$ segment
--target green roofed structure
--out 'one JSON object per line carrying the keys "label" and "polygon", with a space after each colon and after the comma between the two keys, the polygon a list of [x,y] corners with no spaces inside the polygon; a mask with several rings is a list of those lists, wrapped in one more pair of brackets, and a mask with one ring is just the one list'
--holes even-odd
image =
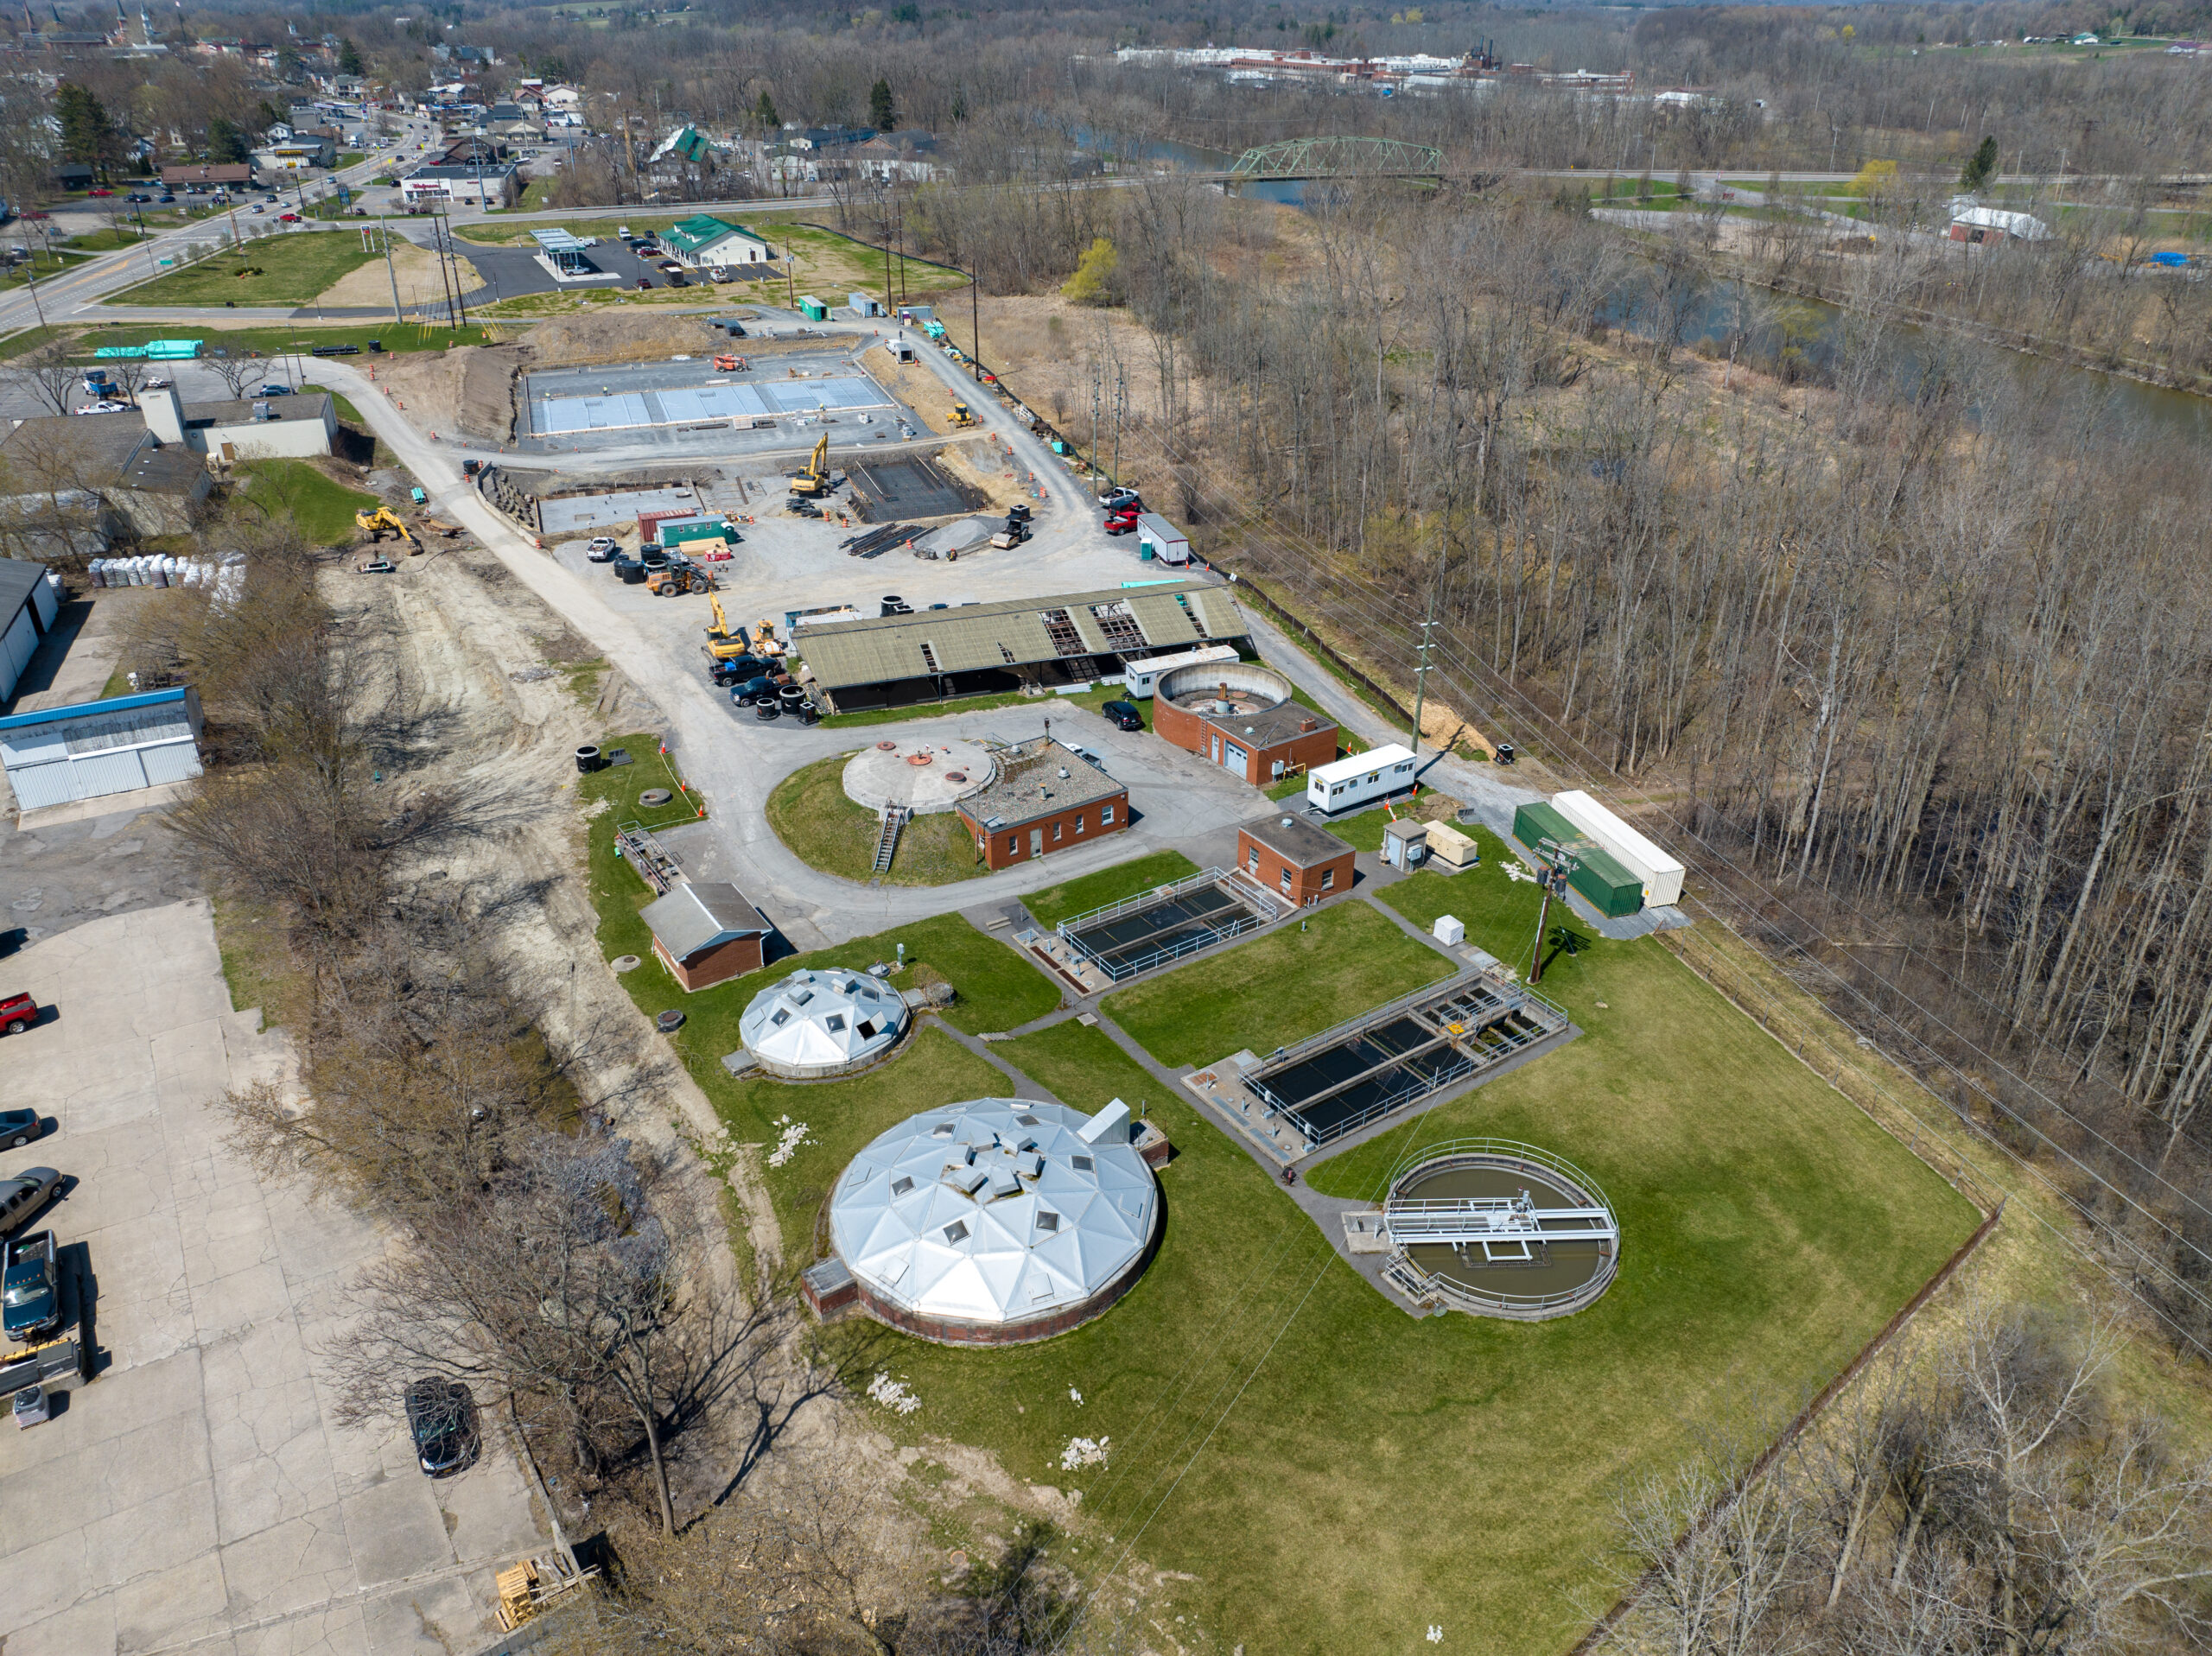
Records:
{"label": "green roofed structure", "polygon": [[1539,841],[1548,839],[1575,859],[1578,866],[1568,876],[1568,884],[1607,918],[1619,918],[1637,913],[1643,906],[1643,883],[1550,804],[1535,801],[1518,807],[1514,822],[1513,837],[1533,853],[1548,861],[1538,850]]}
{"label": "green roofed structure", "polygon": [[747,230],[711,215],[701,214],[686,219],[660,232],[661,243],[677,260],[696,268],[719,268],[763,264],[775,258],[775,251],[767,242]]}

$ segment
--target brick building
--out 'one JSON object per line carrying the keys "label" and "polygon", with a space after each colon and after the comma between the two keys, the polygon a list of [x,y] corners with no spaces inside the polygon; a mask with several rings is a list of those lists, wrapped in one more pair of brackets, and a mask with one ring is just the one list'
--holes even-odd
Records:
{"label": "brick building", "polygon": [[960,802],[957,809],[987,866],[994,871],[1125,829],[1128,822],[1128,791],[1097,764],[1041,735],[1001,752],[998,776],[989,786]]}
{"label": "brick building", "polygon": [[727,882],[681,883],[640,911],[653,935],[655,955],[689,993],[757,970],[764,964],[764,945],[770,929],[762,916],[735,886]]}
{"label": "brick building", "polygon": [[1289,681],[1255,663],[1234,663],[1184,667],[1162,676],[1156,683],[1152,722],[1157,735],[1256,786],[1334,761],[1338,749],[1338,727],[1333,720],[1295,702]]}
{"label": "brick building", "polygon": [[1353,886],[1354,847],[1320,827],[1294,815],[1271,814],[1239,826],[1237,866],[1255,881],[1299,906],[1311,905]]}

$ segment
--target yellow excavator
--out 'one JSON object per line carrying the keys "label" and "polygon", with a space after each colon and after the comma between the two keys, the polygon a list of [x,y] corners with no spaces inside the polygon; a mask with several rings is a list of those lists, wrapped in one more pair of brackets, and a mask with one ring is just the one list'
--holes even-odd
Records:
{"label": "yellow excavator", "polygon": [[708,654],[715,660],[733,660],[751,653],[741,629],[734,631],[728,621],[718,595],[709,591],[709,599],[714,621],[706,630]]}
{"label": "yellow excavator", "polygon": [[790,475],[790,493],[796,497],[817,498],[827,495],[830,490],[830,476],[827,461],[828,439],[825,432],[817,441],[805,470]]}
{"label": "yellow excavator", "polygon": [[371,543],[379,542],[386,533],[395,534],[408,543],[411,553],[420,553],[423,549],[420,542],[405,523],[388,507],[380,505],[371,511],[359,511],[355,513],[356,526],[367,533]]}

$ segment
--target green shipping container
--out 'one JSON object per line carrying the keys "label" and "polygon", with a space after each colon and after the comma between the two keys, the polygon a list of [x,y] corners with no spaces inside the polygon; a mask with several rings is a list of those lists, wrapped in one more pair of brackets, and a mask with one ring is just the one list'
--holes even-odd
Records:
{"label": "green shipping container", "polygon": [[1569,885],[1606,917],[1624,917],[1638,912],[1643,905],[1643,883],[1547,803],[1536,802],[1522,805],[1516,811],[1514,838],[1533,853],[1539,841],[1548,838],[1574,855],[1580,866],[1569,875]]}

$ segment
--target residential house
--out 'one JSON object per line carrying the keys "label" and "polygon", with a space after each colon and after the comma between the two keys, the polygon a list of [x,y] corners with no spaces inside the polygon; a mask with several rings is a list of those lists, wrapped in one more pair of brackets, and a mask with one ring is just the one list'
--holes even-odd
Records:
{"label": "residential house", "polygon": [[543,129],[543,120],[513,102],[493,105],[486,112],[480,124],[480,130],[487,136],[499,138],[533,141],[542,138]]}
{"label": "residential house", "polygon": [[846,149],[854,174],[888,182],[895,181],[918,183],[933,181],[938,175],[936,139],[927,133],[896,132],[877,135]]}
{"label": "residential house", "polygon": [[205,461],[183,443],[164,444],[135,412],[99,416],[44,416],[19,420],[0,441],[0,530],[16,551],[47,555],[102,551],[113,539],[188,533],[212,485]]}

